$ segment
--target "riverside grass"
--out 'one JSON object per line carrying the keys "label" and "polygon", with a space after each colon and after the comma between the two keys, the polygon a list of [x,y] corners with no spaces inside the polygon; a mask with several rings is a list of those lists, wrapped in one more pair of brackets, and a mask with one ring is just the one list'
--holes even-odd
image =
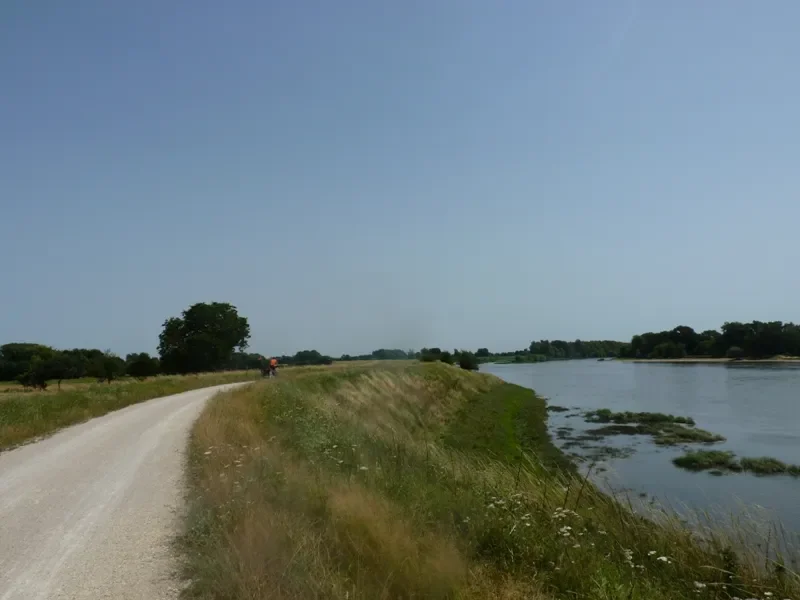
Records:
{"label": "riverside grass", "polygon": [[434,598],[478,599],[567,598],[647,600],[666,598],[799,598],[798,579],[781,558],[734,551],[730,534],[690,530],[669,513],[658,513],[658,525],[603,494],[571,467],[547,436],[545,402],[530,391],[494,378],[435,363],[359,368],[297,369],[284,377],[219,396],[210,403],[191,432],[185,531],[179,542],[187,584],[185,599],[293,599],[308,598],[389,599]]}
{"label": "riverside grass", "polygon": [[20,444],[54,432],[60,429],[149,399],[216,385],[257,379],[258,371],[234,371],[180,376],[160,376],[142,381],[129,378],[108,383],[71,382],[60,390],[37,391],[33,392],[11,391],[0,394],[0,452]]}

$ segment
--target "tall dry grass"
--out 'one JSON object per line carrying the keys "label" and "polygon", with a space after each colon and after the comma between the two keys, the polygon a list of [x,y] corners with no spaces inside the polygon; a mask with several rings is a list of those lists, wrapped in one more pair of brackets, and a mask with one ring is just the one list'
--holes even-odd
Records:
{"label": "tall dry grass", "polygon": [[798,578],[779,555],[734,550],[735,540],[726,532],[691,530],[667,513],[656,514],[658,525],[605,495],[570,470],[561,471],[548,438],[542,436],[545,404],[531,393],[488,376],[464,373],[441,364],[413,368],[297,371],[292,376],[236,391],[214,400],[196,424],[191,438],[189,508],[181,544],[188,581],[186,597],[207,599],[386,598],[628,598],[798,598]]}

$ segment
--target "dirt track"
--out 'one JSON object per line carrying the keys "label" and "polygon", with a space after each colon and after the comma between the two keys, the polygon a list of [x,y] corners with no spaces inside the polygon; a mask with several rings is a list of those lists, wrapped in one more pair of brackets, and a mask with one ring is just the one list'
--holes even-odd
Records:
{"label": "dirt track", "polygon": [[138,404],[65,430],[45,440],[0,454],[0,600],[70,599],[127,599],[158,600],[177,597],[179,590],[171,546],[177,526],[183,491],[183,458],[189,429],[208,399],[216,393],[242,384],[227,385],[195,390]]}

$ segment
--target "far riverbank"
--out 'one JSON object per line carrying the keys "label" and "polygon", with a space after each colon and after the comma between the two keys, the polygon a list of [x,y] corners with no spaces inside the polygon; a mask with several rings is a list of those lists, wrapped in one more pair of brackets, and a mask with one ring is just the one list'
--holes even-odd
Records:
{"label": "far riverbank", "polygon": [[724,364],[728,363],[735,364],[751,364],[758,365],[781,364],[800,364],[800,358],[796,357],[776,357],[765,359],[742,359],[720,358],[689,357],[685,358],[665,359],[615,359],[620,362],[631,363],[648,363],[691,364]]}

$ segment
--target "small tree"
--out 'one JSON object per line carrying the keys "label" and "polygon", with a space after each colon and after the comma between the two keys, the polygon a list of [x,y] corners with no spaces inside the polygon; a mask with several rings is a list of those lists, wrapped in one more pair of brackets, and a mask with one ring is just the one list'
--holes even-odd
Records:
{"label": "small tree", "polygon": [[101,355],[96,356],[91,362],[87,371],[90,376],[95,377],[100,381],[106,381],[110,384],[115,379],[123,375],[125,371],[125,363],[120,357],[109,351],[107,351]]}
{"label": "small tree", "polygon": [[440,361],[446,364],[452,365],[454,362],[453,355],[448,351],[442,351],[439,358]]}
{"label": "small tree", "polygon": [[32,357],[29,366],[26,372],[20,375],[17,379],[23,386],[27,387],[38,388],[44,391],[47,387],[47,381],[50,377],[49,368],[49,359],[44,359],[37,355]]}

